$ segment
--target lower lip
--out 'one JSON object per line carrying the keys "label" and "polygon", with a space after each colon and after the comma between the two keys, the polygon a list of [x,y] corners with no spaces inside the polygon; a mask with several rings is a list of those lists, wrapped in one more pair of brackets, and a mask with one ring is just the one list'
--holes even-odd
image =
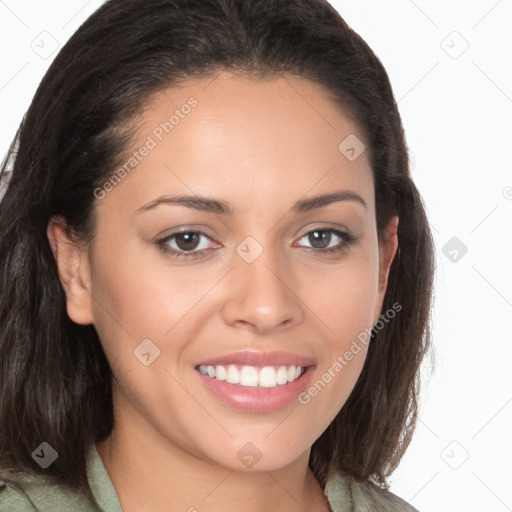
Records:
{"label": "lower lip", "polygon": [[227,405],[237,409],[249,412],[267,412],[277,410],[282,408],[297,400],[300,393],[305,390],[311,378],[314,368],[313,366],[308,366],[303,374],[297,379],[285,385],[278,385],[273,388],[251,387],[247,387],[218,380],[202,374],[197,370],[198,375],[202,380],[207,389]]}

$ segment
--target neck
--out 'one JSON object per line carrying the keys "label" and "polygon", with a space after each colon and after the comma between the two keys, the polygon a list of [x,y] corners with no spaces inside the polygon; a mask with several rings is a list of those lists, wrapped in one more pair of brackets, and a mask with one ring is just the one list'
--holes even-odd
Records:
{"label": "neck", "polygon": [[114,431],[105,439],[95,445],[115,488],[124,512],[139,512],[146,509],[155,512],[183,511],[196,512],[203,510],[214,512],[229,510],[243,510],[247,512],[258,512],[270,510],[328,512],[330,507],[321,487],[308,466],[309,450],[287,466],[273,471],[238,471],[220,466],[213,461],[205,460],[165,439],[155,430],[136,425],[116,416]]}

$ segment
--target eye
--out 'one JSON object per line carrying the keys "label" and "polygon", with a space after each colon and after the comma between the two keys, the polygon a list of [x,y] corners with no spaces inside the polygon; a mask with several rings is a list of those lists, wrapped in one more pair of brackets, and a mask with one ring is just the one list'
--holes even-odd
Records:
{"label": "eye", "polygon": [[326,253],[335,252],[340,252],[346,250],[355,239],[353,236],[346,232],[330,228],[323,229],[315,229],[305,234],[299,241],[304,239],[311,244],[309,248],[314,252]]}
{"label": "eye", "polygon": [[209,250],[208,243],[207,241],[213,242],[211,238],[205,233],[201,231],[182,231],[170,235],[157,241],[156,244],[162,252],[173,255],[175,257],[185,259],[199,257]]}
{"label": "eye", "polygon": [[[205,232],[189,230],[171,234],[155,242],[157,246],[163,253],[168,254],[177,259],[187,259],[198,258],[206,254],[209,250],[221,247],[221,245],[214,242]],[[305,246],[304,249],[316,253],[338,253],[346,250],[355,239],[353,236],[346,232],[330,228],[315,229],[305,234],[300,240],[306,239],[306,243],[311,243],[309,247]]]}

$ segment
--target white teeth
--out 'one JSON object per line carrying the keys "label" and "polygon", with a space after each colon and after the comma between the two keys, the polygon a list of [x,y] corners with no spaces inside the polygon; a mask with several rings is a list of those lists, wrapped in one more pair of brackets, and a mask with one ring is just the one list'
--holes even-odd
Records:
{"label": "white teeth", "polygon": [[233,365],[229,365],[227,371],[227,382],[230,383],[235,384],[240,383],[240,373],[237,368]]}
{"label": "white teeth", "polygon": [[278,369],[276,379],[277,380],[277,384],[282,385],[287,383],[288,381],[288,372],[286,367],[282,366]]}
{"label": "white teeth", "polygon": [[227,379],[227,372],[225,368],[223,366],[217,365],[216,368],[216,379],[222,381]]}
{"label": "white teeth", "polygon": [[236,365],[228,365],[227,368],[222,365],[210,366],[200,365],[199,370],[202,374],[221,381],[225,381],[232,384],[239,384],[245,387],[255,387],[272,388],[278,385],[284,385],[297,379],[303,374],[303,367],[293,365],[288,367],[285,366],[275,367],[270,366],[264,367],[243,366],[240,371]]}
{"label": "white teeth", "polygon": [[277,377],[275,369],[272,367],[265,367],[261,369],[259,376],[259,380],[258,382],[261,387],[275,387],[277,384]]}
{"label": "white teeth", "polygon": [[248,366],[244,366],[240,373],[240,384],[243,386],[258,386],[258,372],[255,367]]}

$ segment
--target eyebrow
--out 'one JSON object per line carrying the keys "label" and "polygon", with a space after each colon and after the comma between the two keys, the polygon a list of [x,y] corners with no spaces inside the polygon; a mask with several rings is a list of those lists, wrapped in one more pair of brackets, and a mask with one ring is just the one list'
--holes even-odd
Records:
{"label": "eyebrow", "polygon": [[[229,203],[206,197],[196,196],[172,195],[166,195],[153,200],[137,209],[134,213],[139,213],[150,210],[161,204],[176,204],[211,213],[230,215],[234,214],[234,209]],[[361,196],[354,192],[349,190],[339,190],[331,193],[321,195],[311,198],[299,200],[291,209],[296,213],[305,213],[314,209],[326,206],[334,202],[349,201],[355,201],[367,209],[367,204]]]}

